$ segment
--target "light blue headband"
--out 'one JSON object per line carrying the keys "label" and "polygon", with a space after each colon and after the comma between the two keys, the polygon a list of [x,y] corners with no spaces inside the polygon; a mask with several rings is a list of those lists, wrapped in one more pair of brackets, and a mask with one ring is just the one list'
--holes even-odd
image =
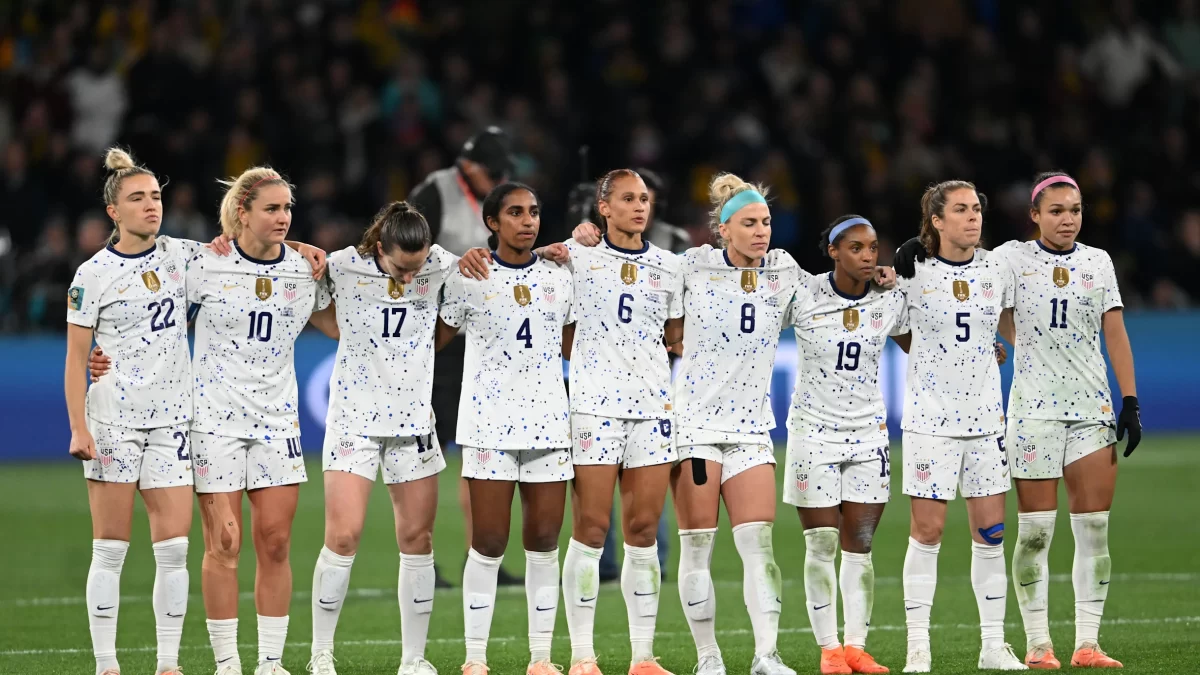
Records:
{"label": "light blue headband", "polygon": [[858,217],[844,221],[834,226],[830,233],[828,243],[832,245],[836,238],[848,229],[857,225],[866,225],[873,228],[873,225],[865,218]]}
{"label": "light blue headband", "polygon": [[753,203],[757,203],[768,204],[763,195],[756,190],[750,189],[738,193],[728,200],[721,210],[720,217],[722,223],[727,223],[737,211],[746,206]]}

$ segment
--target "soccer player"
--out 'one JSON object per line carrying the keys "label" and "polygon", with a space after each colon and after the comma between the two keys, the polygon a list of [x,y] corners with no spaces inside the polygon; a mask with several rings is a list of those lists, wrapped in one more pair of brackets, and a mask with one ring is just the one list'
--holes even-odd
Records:
{"label": "soccer player", "polygon": [[196,490],[199,494],[204,535],[203,591],[210,635],[219,675],[234,675],[242,671],[237,650],[238,562],[242,537],[242,492],[249,494],[256,561],[255,600],[258,617],[258,675],[287,675],[280,662],[286,638],[292,579],[289,557],[290,535],[301,482],[307,481],[299,436],[297,389],[293,353],[295,340],[313,312],[326,309],[330,298],[312,277],[311,264],[283,243],[291,223],[292,189],[285,179],[269,167],[254,167],[229,182],[219,211],[223,233],[235,242],[236,255],[223,256],[204,250],[193,258],[187,270],[187,296],[198,311],[194,359],[194,415],[191,432]]}
{"label": "soccer player", "polygon": [[[871,555],[872,539],[889,497],[891,468],[884,400],[878,384],[879,364],[888,336],[908,333],[904,293],[871,285],[878,258],[878,239],[872,223],[858,215],[845,215],[825,229],[819,242],[822,251],[834,261],[834,270],[827,275],[805,277],[792,303],[790,323],[794,325],[798,350],[802,355],[789,415],[788,466],[784,484],[784,501],[797,507],[805,534],[804,586],[810,623],[821,652],[821,673],[888,673],[864,650],[874,597],[874,572]],[[845,647],[838,641],[835,591],[839,580],[845,617]],[[840,542],[842,550],[840,575],[835,573],[834,560]]]}
{"label": "soccer player", "polygon": [[[1009,457],[1018,496],[1019,528],[1012,564],[1016,592],[1027,636],[1026,664],[1033,669],[1058,669],[1048,627],[1048,554],[1055,527],[1059,478],[1065,478],[1075,550],[1072,576],[1075,598],[1076,636],[1072,667],[1121,667],[1121,663],[1107,656],[1098,646],[1098,633],[1111,578],[1107,525],[1117,477],[1116,443],[1128,429],[1131,438],[1124,454],[1128,457],[1140,442],[1141,430],[1132,354],[1123,319],[1123,305],[1111,259],[1105,251],[1076,242],[1082,223],[1081,193],[1076,182],[1064,173],[1046,173],[1035,177],[1029,215],[1040,231],[1038,240],[1006,243],[995,251],[1008,259],[1016,285],[1014,309],[1002,314],[999,332],[1019,350],[1008,408],[1007,436]],[[1106,366],[1100,347],[1101,330],[1123,398],[1119,420],[1115,419]]]}
{"label": "soccer player", "polygon": [[1012,273],[1003,257],[978,248],[982,227],[982,204],[974,185],[965,181],[946,181],[928,188],[922,198],[921,241],[929,257],[915,266],[913,277],[900,279],[899,288],[904,291],[911,332],[898,339],[902,346],[910,342],[904,416],[903,491],[911,497],[910,538],[902,575],[908,628],[907,673],[930,672],[932,659],[929,638],[929,618],[936,586],[937,560],[949,501],[961,491],[965,498],[972,539],[971,579],[980,615],[982,646],[978,664],[979,669],[1026,670],[1003,637],[1007,580],[1003,555],[1004,495],[1009,488],[1009,468],[1004,446],[1004,419],[994,338],[1002,311],[1014,304]]}
{"label": "soccer player", "polygon": [[[187,423],[192,416],[190,362],[186,332],[185,268],[201,244],[157,235],[163,213],[160,185],[154,174],[120,148],[108,150],[104,163],[110,172],[104,187],[105,209],[117,228],[112,242],[79,267],[68,292],[68,338],[65,377],[65,393],[72,434],[69,454],[83,461],[93,525],[92,557],[86,587],[86,599],[97,674],[120,675],[115,645],[120,596],[120,577],[131,533],[135,493],[140,492],[148,514],[156,568],[152,600],[158,643],[156,672],[178,674],[178,652],[187,605],[189,582],[186,560],[192,512],[192,472]],[[115,356],[114,373],[87,390],[86,366],[93,338],[102,349]]]}
{"label": "soccer player", "polygon": [[486,281],[455,274],[446,282],[438,327],[438,345],[446,344],[464,327],[467,343],[456,437],[463,447],[463,477],[469,482],[471,513],[470,547],[462,581],[466,652],[464,675],[486,675],[486,648],[496,601],[498,574],[508,540],[512,500],[518,485],[521,493],[526,567],[525,579],[530,652],[529,675],[556,675],[562,671],[550,662],[559,591],[558,538],[565,510],[566,482],[574,476],[570,450],[569,404],[561,373],[561,358],[569,355],[573,330],[571,273],[565,268],[544,262],[531,250],[540,228],[540,204],[534,191],[526,185],[509,181],[494,188],[481,204],[482,219],[489,230],[493,264]]}
{"label": "soccer player", "polygon": [[380,211],[358,245],[338,251],[329,256],[328,280],[340,340],[330,387],[330,404],[323,454],[325,506],[325,538],[314,570],[312,595],[313,639],[309,671],[317,675],[336,675],[333,656],[335,630],[345,597],[373,486],[380,469],[392,500],[400,559],[398,585],[403,650],[399,675],[431,675],[437,670],[423,657],[433,605],[435,580],[432,535],[438,496],[437,474],[446,467],[434,427],[431,405],[435,323],[443,285],[458,258],[432,242],[430,227],[424,217],[404,202],[393,202]]}

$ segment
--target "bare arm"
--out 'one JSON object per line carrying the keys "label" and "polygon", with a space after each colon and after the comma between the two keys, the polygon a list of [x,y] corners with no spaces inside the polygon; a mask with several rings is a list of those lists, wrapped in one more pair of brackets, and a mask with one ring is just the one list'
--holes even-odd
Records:
{"label": "bare arm", "polygon": [[571,357],[575,332],[575,328],[576,324],[572,323],[563,327],[562,346],[562,354],[563,358],[569,361]]}
{"label": "bare arm", "polygon": [[332,339],[336,340],[340,340],[340,330],[337,323],[335,304],[331,301],[327,307],[321,310],[314,312],[310,317],[310,323],[321,332]]}
{"label": "bare arm", "polygon": [[88,359],[93,337],[93,329],[68,323],[67,340],[67,352],[64,377],[64,390],[72,438],[70,448],[70,454],[78,459],[85,460],[95,459],[95,444],[86,424],[86,406]]}
{"label": "bare arm", "polygon": [[1123,311],[1119,309],[1113,309],[1104,314],[1102,320],[1102,329],[1105,335],[1106,346],[1109,359],[1118,383],[1122,397],[1137,395],[1134,366],[1131,346],[1123,320]]}
{"label": "bare arm", "polygon": [[906,354],[909,353],[912,337],[911,332],[896,336],[891,336],[891,338]]}
{"label": "bare arm", "polygon": [[665,323],[664,332],[665,343],[668,351],[683,356],[684,319],[682,318],[670,319]]}
{"label": "bare arm", "polygon": [[441,351],[458,333],[458,329],[446,324],[439,315],[435,335],[435,351]]}
{"label": "bare arm", "polygon": [[1014,312],[1013,308],[1007,308],[1002,311],[999,322],[998,330],[1002,338],[1010,344],[1015,345],[1015,324],[1013,316]]}

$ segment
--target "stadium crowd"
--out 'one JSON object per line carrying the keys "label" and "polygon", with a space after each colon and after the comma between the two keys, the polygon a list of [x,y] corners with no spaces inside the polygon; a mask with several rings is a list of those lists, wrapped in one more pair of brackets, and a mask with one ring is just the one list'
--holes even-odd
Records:
{"label": "stadium crowd", "polygon": [[[45,1],[6,4],[0,11],[0,291],[0,331],[64,330],[66,289],[76,267],[104,245],[112,224],[97,207],[104,177],[101,153],[114,142],[130,146],[149,167],[166,178],[164,234],[209,239],[217,233],[218,178],[269,161],[298,185],[294,237],[331,251],[349,244],[383,202],[403,198],[430,171],[449,165],[472,131],[497,123],[512,137],[519,179],[535,187],[546,202],[541,244],[568,236],[566,195],[580,177],[627,165],[652,167],[670,183],[665,217],[705,241],[706,181],[717,171],[733,171],[772,186],[773,245],[788,249],[806,269],[819,267],[816,236],[838,213],[860,212],[876,223],[887,251],[917,232],[920,192],[931,182],[952,178],[972,179],[990,198],[985,237],[995,244],[1032,235],[1027,210],[1031,176],[1059,168],[1078,177],[1086,205],[1083,241],[1112,251],[1128,307],[1178,308],[1200,303],[1200,138],[1200,8],[1195,0],[1166,3],[1048,0],[665,0],[647,5],[626,0],[487,2],[217,0],[90,2]],[[589,166],[580,166],[581,145],[591,148]]]}

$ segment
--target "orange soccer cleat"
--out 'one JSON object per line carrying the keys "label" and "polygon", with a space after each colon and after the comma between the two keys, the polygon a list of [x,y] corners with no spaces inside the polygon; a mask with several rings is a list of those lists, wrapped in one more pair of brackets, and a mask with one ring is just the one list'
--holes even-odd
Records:
{"label": "orange soccer cleat", "polygon": [[554,664],[547,660],[533,662],[528,666],[526,675],[562,675],[562,667],[558,665]]}
{"label": "orange soccer cleat", "polygon": [[871,655],[864,650],[856,647],[846,646],[844,649],[844,656],[845,662],[851,669],[854,673],[877,674],[884,674],[890,672],[888,668],[877,663]]}
{"label": "orange soccer cleat", "polygon": [[572,664],[569,670],[569,675],[602,675],[595,658],[585,658]]}
{"label": "orange soccer cleat", "polygon": [[658,657],[645,660],[632,664],[629,670],[629,675],[673,675],[658,663]]}
{"label": "orange soccer cleat", "polygon": [[461,666],[462,674],[465,675],[488,675],[489,669],[485,663],[478,661],[470,661]]}
{"label": "orange soccer cleat", "polygon": [[854,672],[847,663],[843,647],[839,646],[832,649],[822,649],[820,667],[822,675],[850,675]]}
{"label": "orange soccer cleat", "polygon": [[1057,670],[1061,668],[1061,664],[1055,655],[1052,646],[1048,643],[1036,646],[1028,650],[1024,663],[1031,669],[1042,669]]}
{"label": "orange soccer cleat", "polygon": [[1123,664],[1117,660],[1113,659],[1100,649],[1097,643],[1091,642],[1085,644],[1075,651],[1071,661],[1071,667],[1092,668],[1123,668]]}

